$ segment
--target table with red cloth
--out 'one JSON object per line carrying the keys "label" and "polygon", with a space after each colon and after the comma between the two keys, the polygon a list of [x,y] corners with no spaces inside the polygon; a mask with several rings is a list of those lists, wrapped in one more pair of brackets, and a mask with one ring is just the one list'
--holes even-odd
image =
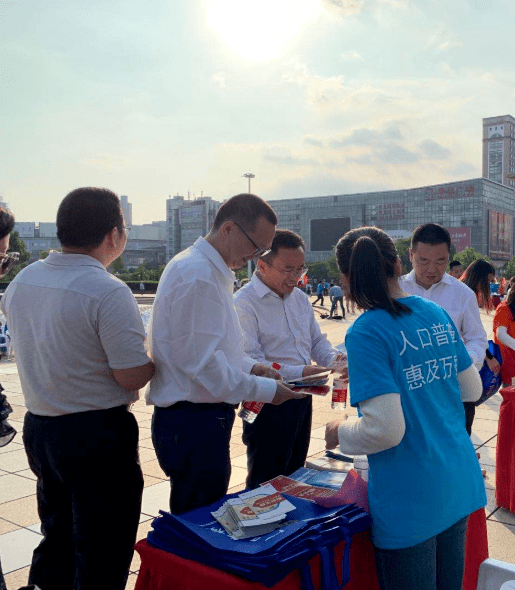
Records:
{"label": "table with red cloth", "polygon": [[503,400],[501,404],[499,415],[496,460],[496,502],[497,506],[505,508],[511,512],[515,512],[515,387],[511,386],[500,390]]}
{"label": "table with red cloth", "polygon": [[[136,549],[141,557],[141,566],[134,590],[267,590],[264,585],[246,580],[233,574],[221,571],[191,560],[184,559],[151,546],[144,539],[136,543]],[[488,547],[485,510],[481,509],[470,515],[467,533],[465,572],[463,590],[476,590],[479,566],[488,556]],[[351,548],[351,579],[345,587],[346,590],[379,590],[374,559],[373,548],[368,531],[353,536]],[[301,574],[295,570],[274,586],[272,590],[301,590]],[[320,559],[317,555],[310,562],[315,590],[320,590]],[[344,542],[335,547],[335,560],[340,566],[335,569],[340,576]]]}

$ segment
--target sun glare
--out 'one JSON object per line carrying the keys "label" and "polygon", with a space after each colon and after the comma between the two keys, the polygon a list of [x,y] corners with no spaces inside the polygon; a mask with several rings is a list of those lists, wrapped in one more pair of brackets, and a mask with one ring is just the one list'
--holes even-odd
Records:
{"label": "sun glare", "polygon": [[228,47],[242,58],[257,62],[270,60],[280,55],[284,49],[302,30],[305,26],[317,18],[320,8],[319,2],[315,0],[262,0],[258,3],[253,0],[208,0],[207,11],[207,24],[214,29]]}

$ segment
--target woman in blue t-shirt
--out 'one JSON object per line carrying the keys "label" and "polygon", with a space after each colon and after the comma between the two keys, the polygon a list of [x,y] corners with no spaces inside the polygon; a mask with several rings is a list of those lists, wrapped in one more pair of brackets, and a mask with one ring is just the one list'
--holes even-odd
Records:
{"label": "woman in blue t-shirt", "polygon": [[351,405],[359,408],[360,418],[354,424],[334,422],[327,425],[326,436],[327,449],[339,446],[345,454],[367,454],[369,461],[368,502],[373,520],[372,535],[380,584],[383,590],[461,590],[464,567],[464,548],[468,514],[487,504],[482,475],[473,446],[463,426],[465,418],[462,401],[475,401],[481,394],[481,380],[448,313],[433,302],[402,292],[397,279],[402,273],[402,266],[393,242],[385,232],[373,227],[365,227],[350,231],[341,238],[336,247],[338,266],[353,301],[365,311],[348,330],[345,342],[348,355]]}

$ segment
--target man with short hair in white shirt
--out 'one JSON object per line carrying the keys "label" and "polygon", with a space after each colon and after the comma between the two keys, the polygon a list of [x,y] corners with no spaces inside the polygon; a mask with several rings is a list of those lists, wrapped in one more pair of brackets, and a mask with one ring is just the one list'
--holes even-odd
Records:
{"label": "man with short hair in white shirt", "polygon": [[145,333],[137,304],[128,286],[107,271],[107,267],[122,254],[127,240],[119,197],[107,189],[87,187],[74,190],[61,202],[57,216],[57,234],[63,252],[52,251],[47,258],[29,265],[13,279],[2,298],[1,307],[7,317],[27,410],[24,421],[23,440],[30,467],[37,478],[37,500],[44,538],[34,551],[28,582],[42,589],[124,590],[126,584],[139,522],[143,480],[138,454],[138,425],[128,406],[138,398],[137,391],[149,381],[154,369],[145,349]]}
{"label": "man with short hair in white shirt", "polygon": [[[257,261],[257,270],[250,282],[235,294],[235,305],[244,334],[245,352],[257,362],[270,366],[275,362],[281,365],[279,371],[284,380],[290,380],[322,372],[338,353],[321,332],[308,298],[296,285],[305,270],[304,240],[292,231],[279,229],[276,233],[270,251]],[[289,475],[304,465],[308,450],[311,432],[312,400],[309,395],[306,399],[289,401],[278,407],[266,403],[253,423],[243,422],[243,441],[246,445],[248,470],[247,487],[252,488],[279,475]],[[313,358],[320,366],[310,365]]]}
{"label": "man with short hair in white shirt", "polygon": [[[417,295],[435,302],[447,311],[453,320],[472,360],[478,371],[482,367],[488,345],[487,336],[480,318],[479,309],[475,293],[463,283],[446,273],[451,245],[450,233],[439,224],[427,223],[416,228],[411,238],[410,259],[414,269],[409,273],[401,277],[399,284],[404,291],[412,295]],[[470,435],[475,412],[474,402],[464,402],[467,431]],[[434,326],[435,337],[439,326]]]}
{"label": "man with short hair in white shirt", "polygon": [[241,329],[233,302],[234,271],[268,250],[275,234],[276,214],[266,202],[253,194],[240,194],[226,201],[217,212],[213,227],[206,238],[199,238],[194,245],[174,257],[168,264],[160,280],[154,305],[149,339],[156,370],[147,395],[147,403],[155,405],[152,423],[152,437],[159,463],[171,482],[170,510],[176,515],[214,502],[226,494],[231,471],[229,446],[236,404],[247,399],[278,404],[296,397],[287,386],[271,377],[278,377],[277,373],[244,355]]}

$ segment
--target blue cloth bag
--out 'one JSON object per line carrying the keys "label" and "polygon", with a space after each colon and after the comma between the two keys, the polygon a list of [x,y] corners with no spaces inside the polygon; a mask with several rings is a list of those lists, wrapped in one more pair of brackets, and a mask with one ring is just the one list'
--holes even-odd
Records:
{"label": "blue cloth bag", "polygon": [[[480,375],[483,387],[483,391],[481,396],[474,404],[478,406],[491,397],[498,391],[502,383],[502,380],[500,372],[497,374],[493,373],[488,366],[486,359],[479,373]],[[488,349],[497,361],[502,365],[502,356],[498,345],[491,340],[487,341],[489,345]]]}
{"label": "blue cloth bag", "polygon": [[[251,539],[235,541],[230,538],[211,514],[222,505],[229,496],[208,507],[203,507],[179,516],[164,512],[152,523],[153,529],[146,538],[149,544],[182,557],[233,573],[245,578],[271,587],[295,569],[300,569],[303,590],[312,590],[313,586],[308,559],[319,553],[322,561],[322,590],[340,590],[350,578],[350,547],[353,535],[370,528],[371,520],[369,515],[353,505],[325,508],[303,499],[287,497],[297,508],[288,514],[290,519],[289,523],[267,535]],[[342,565],[343,585],[339,585],[335,569],[333,547],[342,540],[346,542]]]}

